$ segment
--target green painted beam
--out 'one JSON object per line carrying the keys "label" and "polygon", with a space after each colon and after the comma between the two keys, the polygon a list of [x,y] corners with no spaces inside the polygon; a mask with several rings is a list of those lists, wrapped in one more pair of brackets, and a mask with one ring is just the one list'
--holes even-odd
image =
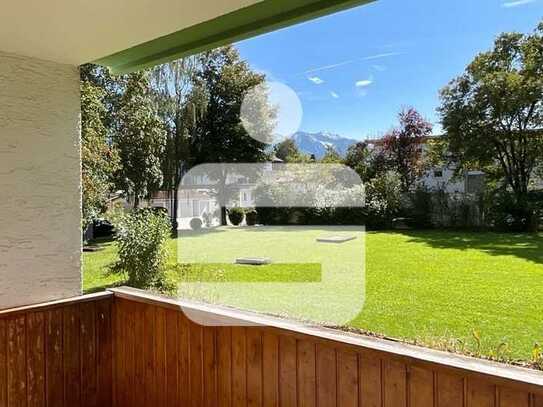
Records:
{"label": "green painted beam", "polygon": [[117,74],[131,72],[231,43],[298,23],[370,2],[375,0],[264,0],[255,4],[216,18],[187,28],[97,60],[93,63],[109,67],[112,73]]}

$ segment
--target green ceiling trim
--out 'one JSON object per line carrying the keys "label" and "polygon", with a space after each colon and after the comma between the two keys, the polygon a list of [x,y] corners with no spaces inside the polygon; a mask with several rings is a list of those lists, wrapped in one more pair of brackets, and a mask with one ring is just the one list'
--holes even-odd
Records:
{"label": "green ceiling trim", "polygon": [[112,73],[118,74],[131,72],[231,43],[298,23],[370,2],[375,0],[263,0],[263,1],[216,18],[136,46],[95,61],[94,63],[109,67]]}

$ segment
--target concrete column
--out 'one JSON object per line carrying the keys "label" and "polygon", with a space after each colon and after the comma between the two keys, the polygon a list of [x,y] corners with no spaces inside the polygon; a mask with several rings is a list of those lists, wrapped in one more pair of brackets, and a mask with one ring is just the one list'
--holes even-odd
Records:
{"label": "concrete column", "polygon": [[0,52],[0,309],[57,299],[78,295],[81,290],[81,243],[80,220],[81,205],[80,180],[80,110],[79,77],[77,67],[49,62]]}

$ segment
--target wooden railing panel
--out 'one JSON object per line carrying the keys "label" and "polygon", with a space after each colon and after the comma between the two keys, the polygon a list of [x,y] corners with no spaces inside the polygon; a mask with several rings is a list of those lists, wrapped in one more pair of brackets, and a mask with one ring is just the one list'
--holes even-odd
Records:
{"label": "wooden railing panel", "polygon": [[[471,370],[454,367],[333,340],[323,336],[306,334],[290,329],[262,326],[204,327],[192,321],[172,302],[149,301],[145,298],[123,298],[115,297],[117,324],[116,370],[118,407],[132,406],[132,400],[123,399],[124,389],[133,389],[134,377],[143,374],[126,361],[135,355],[145,360],[135,364],[148,367],[142,389],[151,400],[158,400],[159,405],[186,406],[252,406],[385,407],[445,407],[450,406],[473,407],[542,407],[543,388],[538,385],[497,377]],[[137,338],[134,329],[140,319],[145,320],[143,338]],[[155,351],[146,351],[146,346]]]}
{"label": "wooden railing panel", "polygon": [[47,304],[43,304],[11,310],[3,310],[0,314],[0,407],[45,407],[112,406],[112,371],[113,332],[111,328],[112,294],[106,294],[95,296],[89,296]]}

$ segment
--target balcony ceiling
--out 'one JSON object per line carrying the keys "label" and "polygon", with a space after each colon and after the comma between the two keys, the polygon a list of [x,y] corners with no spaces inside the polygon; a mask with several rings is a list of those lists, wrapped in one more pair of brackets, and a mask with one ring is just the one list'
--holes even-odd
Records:
{"label": "balcony ceiling", "polygon": [[62,63],[78,65],[93,61],[108,66],[115,72],[127,72],[276,29],[305,20],[364,3],[369,0],[91,0],[61,0],[39,1],[20,0],[4,2],[0,15],[0,50],[18,54]]}

